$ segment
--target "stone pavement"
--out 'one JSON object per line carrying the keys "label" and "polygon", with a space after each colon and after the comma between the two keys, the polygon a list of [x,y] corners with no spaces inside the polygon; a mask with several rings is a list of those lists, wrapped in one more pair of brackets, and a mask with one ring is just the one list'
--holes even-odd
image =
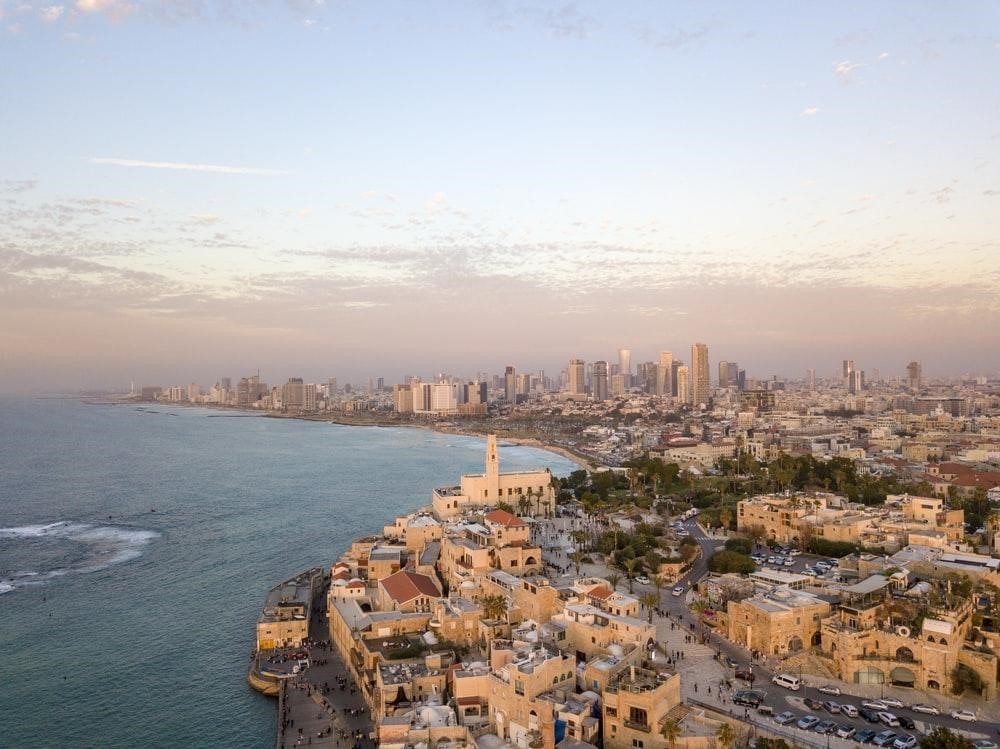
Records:
{"label": "stone pavement", "polygon": [[305,746],[334,747],[368,749],[376,745],[369,737],[373,729],[369,710],[347,669],[334,648],[328,644],[327,618],[324,608],[313,614],[310,631],[314,644],[307,647],[312,665],[301,676],[287,682],[279,705],[277,749]]}

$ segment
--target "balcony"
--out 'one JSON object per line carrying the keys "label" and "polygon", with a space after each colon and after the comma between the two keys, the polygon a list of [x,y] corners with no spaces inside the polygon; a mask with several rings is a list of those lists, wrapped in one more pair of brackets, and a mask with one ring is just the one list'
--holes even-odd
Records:
{"label": "balcony", "polygon": [[623,723],[625,727],[634,730],[638,730],[647,733],[651,733],[651,727],[646,723],[634,721],[624,718]]}

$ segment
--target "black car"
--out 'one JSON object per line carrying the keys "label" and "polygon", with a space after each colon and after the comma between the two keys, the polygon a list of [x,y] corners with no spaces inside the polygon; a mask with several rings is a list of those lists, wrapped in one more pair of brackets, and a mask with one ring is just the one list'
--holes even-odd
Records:
{"label": "black car", "polygon": [[823,702],[814,698],[808,697],[804,699],[804,702],[809,709],[816,710],[822,709]]}
{"label": "black car", "polygon": [[866,708],[859,708],[859,715],[865,720],[870,723],[879,723],[880,719],[877,712]]}
{"label": "black car", "polygon": [[910,730],[915,730],[915,725],[913,720],[906,716],[902,716],[896,715],[901,727]]}
{"label": "black car", "polygon": [[766,693],[759,690],[740,690],[735,693],[733,697],[734,704],[757,708],[766,697]]}
{"label": "black car", "polygon": [[876,731],[868,729],[863,729],[855,732],[853,739],[857,744],[870,743],[876,734]]}

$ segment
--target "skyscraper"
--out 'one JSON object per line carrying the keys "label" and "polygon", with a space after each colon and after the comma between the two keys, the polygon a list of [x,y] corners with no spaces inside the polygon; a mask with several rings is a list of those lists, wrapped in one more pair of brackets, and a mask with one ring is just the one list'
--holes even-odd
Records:
{"label": "skyscraper", "polygon": [[593,363],[592,388],[592,392],[594,401],[607,401],[609,392],[609,369],[608,362],[604,361],[597,361]]}
{"label": "skyscraper", "polygon": [[708,351],[707,345],[700,343],[693,343],[691,350],[690,392],[692,405],[708,404],[711,396]]}
{"label": "skyscraper", "polygon": [[670,397],[672,394],[672,365],[673,359],[671,351],[660,351],[659,360],[657,365],[655,394],[664,397]]}
{"label": "skyscraper", "polygon": [[814,368],[808,368],[806,374],[806,382],[807,386],[810,391],[815,391],[816,387],[816,372]]}
{"label": "skyscraper", "polygon": [[618,350],[619,364],[618,373],[624,375],[624,383],[626,388],[630,387],[631,383],[630,349],[623,349]]}
{"label": "skyscraper", "polygon": [[842,360],[842,375],[845,380],[848,380],[854,370],[854,361],[849,359]]}
{"label": "skyscraper", "polygon": [[505,399],[508,403],[512,404],[516,403],[516,371],[514,366],[507,366],[505,369],[504,381]]}
{"label": "skyscraper", "polygon": [[911,361],[906,367],[909,388],[914,391],[919,390],[921,386],[922,374],[922,368],[920,362],[916,361]]}
{"label": "skyscraper", "polygon": [[691,401],[691,391],[689,374],[691,370],[685,365],[681,365],[676,368],[676,393],[677,397],[682,403]]}
{"label": "skyscraper", "polygon": [[738,363],[734,362],[720,361],[718,368],[719,388],[725,388],[732,387],[737,385],[738,372],[739,370]]}
{"label": "skyscraper", "polygon": [[586,393],[585,372],[585,362],[580,359],[573,359],[569,361],[568,372],[568,393],[572,395],[583,395]]}

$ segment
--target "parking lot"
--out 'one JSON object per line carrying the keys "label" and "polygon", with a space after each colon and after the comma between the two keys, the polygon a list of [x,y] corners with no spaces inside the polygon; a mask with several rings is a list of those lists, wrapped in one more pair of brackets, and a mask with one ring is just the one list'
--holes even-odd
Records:
{"label": "parking lot", "polygon": [[781,571],[798,574],[804,574],[804,570],[808,567],[814,567],[818,563],[829,563],[829,570],[816,576],[825,579],[833,579],[839,574],[837,566],[832,563],[834,559],[806,553],[794,553],[789,552],[783,553],[770,549],[765,545],[761,545],[760,549],[753,552],[758,569],[764,569]]}

